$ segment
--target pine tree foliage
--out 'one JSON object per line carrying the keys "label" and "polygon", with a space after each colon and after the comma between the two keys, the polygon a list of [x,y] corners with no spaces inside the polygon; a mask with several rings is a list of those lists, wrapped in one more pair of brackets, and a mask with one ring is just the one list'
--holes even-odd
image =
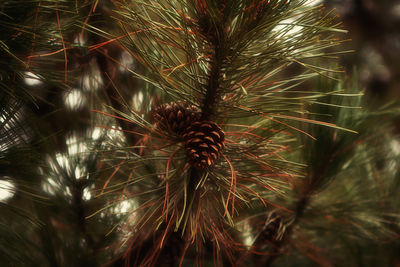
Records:
{"label": "pine tree foliage", "polygon": [[[9,192],[13,197],[1,205],[1,266],[54,266],[59,265],[72,266],[90,262],[94,265],[94,245],[88,246],[89,238],[84,232],[86,206],[81,191],[89,186],[92,181],[82,182],[76,176],[78,165],[87,172],[94,170],[96,160],[76,162],[75,158],[67,148],[71,145],[67,133],[75,129],[80,136],[90,124],[82,118],[82,110],[68,110],[68,104],[63,101],[70,93],[79,90],[72,88],[82,83],[82,77],[78,76],[77,64],[81,59],[78,54],[75,38],[79,36],[87,7],[94,2],[78,6],[76,1],[4,1],[0,4],[1,44],[1,63],[0,67],[1,105],[0,122],[1,128],[0,175],[2,192]],[[93,229],[100,229],[102,224],[97,224]]]}
{"label": "pine tree foliage", "polygon": [[[133,155],[131,160],[136,172],[132,174],[132,180],[143,163],[143,171],[136,182],[137,190],[132,196],[143,196],[143,201],[138,207],[147,207],[143,214],[139,208],[137,227],[149,233],[162,228],[161,233],[156,236],[156,249],[162,249],[172,228],[181,233],[183,240],[189,247],[189,240],[197,242],[197,249],[203,246],[203,239],[211,239],[218,250],[227,250],[226,257],[233,263],[233,250],[243,251],[244,247],[228,241],[236,234],[234,217],[240,215],[257,201],[265,204],[274,199],[273,195],[284,196],[294,177],[301,175],[302,166],[286,160],[282,154],[286,147],[295,146],[296,140],[293,135],[300,132],[309,139],[318,139],[313,144],[316,148],[319,142],[326,142],[315,137],[310,129],[303,130],[295,126],[296,122],[318,125],[317,132],[321,125],[343,130],[344,128],[326,119],[314,119],[312,111],[306,109],[308,104],[315,103],[333,105],[327,97],[341,93],[341,91],[298,91],[293,89],[307,79],[320,75],[328,76],[336,71],[315,65],[315,57],[330,57],[321,50],[339,44],[334,34],[340,31],[329,13],[322,17],[320,8],[307,6],[301,1],[250,2],[242,1],[201,1],[185,2],[157,1],[150,5],[140,2],[125,6],[118,12],[124,35],[130,38],[121,38],[121,42],[149,73],[137,73],[133,69],[131,73],[151,84],[159,91],[161,99],[184,100],[202,110],[201,120],[220,122],[228,136],[222,159],[209,169],[200,173],[189,166],[182,152],[182,144],[170,139],[170,144],[163,146],[156,139],[169,140],[163,132],[151,127],[151,119],[146,117],[148,107],[122,116],[138,126],[144,136],[140,145],[146,147],[152,142],[149,151]],[[284,69],[295,63],[303,68],[298,75],[285,77]],[[143,238],[133,234],[133,241],[127,248],[135,251]],[[322,177],[310,177],[312,185],[330,177],[324,173],[317,175]],[[149,197],[143,194],[147,189],[149,193],[156,189],[159,196],[149,203]],[[142,262],[149,263],[157,257],[157,251],[146,255]],[[311,191],[300,197],[300,202],[307,201]],[[155,154],[160,161],[154,168],[148,166],[154,164]],[[311,166],[309,172],[318,170],[321,166]],[[211,198],[220,199],[220,204],[213,202]],[[313,185],[312,190],[318,189],[318,185]],[[243,126],[243,117],[248,120]],[[210,229],[207,225],[217,225]]]}
{"label": "pine tree foliage", "polygon": [[[376,240],[385,240],[395,238],[398,232],[398,227],[395,223],[398,219],[398,215],[388,212],[383,207],[387,205],[396,205],[397,200],[391,195],[386,194],[381,178],[385,180],[386,186],[396,186],[396,178],[397,174],[379,165],[377,155],[383,160],[381,151],[386,151],[385,161],[391,161],[395,155],[389,145],[384,148],[376,142],[377,138],[387,138],[391,135],[388,129],[393,129],[388,123],[378,130],[371,125],[379,125],[378,119],[394,114],[392,108],[370,112],[363,111],[362,94],[358,93],[357,84],[348,82],[349,89],[345,90],[343,84],[335,83],[331,80],[322,80],[314,87],[324,91],[330,89],[336,92],[348,92],[327,96],[329,105],[317,102],[310,108],[316,119],[328,116],[330,121],[352,129],[357,130],[357,134],[349,134],[330,128],[323,128],[307,125],[307,132],[313,135],[316,139],[311,141],[303,138],[304,150],[304,159],[307,164],[305,175],[297,184],[290,201],[285,206],[291,207],[296,212],[291,216],[282,218],[285,226],[281,231],[282,239],[275,242],[274,254],[261,260],[265,264],[271,264],[277,259],[277,264],[289,265],[307,264],[310,260],[320,265],[327,266],[349,264],[347,260],[356,258],[350,249],[355,249],[363,243],[368,243],[376,248],[383,245],[385,241],[380,243]],[[359,261],[369,265],[371,260],[366,257],[357,257]],[[324,242],[320,243],[315,236],[323,236]],[[384,257],[390,257],[390,249]],[[349,265],[356,265],[355,261]],[[388,261],[384,264],[390,265]]]}
{"label": "pine tree foliage", "polygon": [[0,3],[0,84],[1,88],[0,139],[0,189],[8,187],[13,196],[0,202],[0,265],[5,266],[240,266],[247,264],[252,266],[361,265],[395,266],[399,232],[398,163],[399,152],[391,121],[399,113],[395,104],[368,110],[355,77],[353,83],[345,79],[336,63],[344,31],[333,13],[303,0],[181,0],[127,1],[23,0]]}

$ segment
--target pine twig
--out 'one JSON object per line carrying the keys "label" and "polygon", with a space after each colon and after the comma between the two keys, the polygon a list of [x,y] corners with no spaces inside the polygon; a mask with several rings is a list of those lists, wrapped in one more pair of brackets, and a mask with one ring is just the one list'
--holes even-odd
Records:
{"label": "pine twig", "polygon": [[83,196],[83,191],[86,186],[87,182],[87,181],[81,179],[73,181],[73,182],[71,190],[72,196],[72,205],[74,210],[76,214],[76,220],[78,228],[80,232],[88,243],[89,246],[93,249],[94,249],[94,240],[89,234],[87,230],[86,214]]}
{"label": "pine twig", "polygon": [[291,238],[294,229],[299,222],[303,217],[305,211],[308,207],[311,201],[311,197],[318,188],[320,182],[326,174],[329,168],[329,164],[333,159],[336,155],[330,151],[326,152],[326,158],[319,161],[320,163],[315,174],[306,181],[311,181],[310,183],[304,182],[304,187],[300,195],[294,210],[294,219],[292,223],[288,226],[281,240],[277,240],[273,242],[273,253],[266,257],[262,266],[266,267],[270,267],[274,263],[277,258],[282,255],[282,250],[287,243]]}
{"label": "pine twig", "polygon": [[218,94],[218,90],[220,86],[220,82],[219,81],[222,75],[221,69],[225,55],[223,49],[218,44],[215,48],[214,58],[213,59],[209,76],[208,84],[206,90],[206,94],[203,105],[202,111],[202,115],[201,120],[209,120],[212,115],[213,115],[215,107]]}
{"label": "pine twig", "polygon": [[218,98],[218,94],[220,90],[220,81],[223,75],[222,69],[227,56],[227,49],[226,45],[227,41],[225,30],[227,16],[224,12],[220,21],[214,21],[206,8],[201,14],[199,24],[200,30],[204,35],[213,55],[211,58],[210,69],[208,76],[208,82],[206,88],[206,92],[202,108],[202,120],[209,120],[211,116],[215,113],[215,108]]}
{"label": "pine twig", "polygon": [[284,234],[281,240],[272,240],[271,243],[273,249],[272,253],[263,260],[263,264],[259,265],[261,266],[268,267],[272,266],[272,265],[277,258],[282,255],[282,250],[283,248],[291,237],[294,228],[302,217],[303,217],[304,212],[308,206],[310,202],[310,195],[303,195],[299,200],[297,203],[295,210],[295,217],[293,222],[289,225]]}

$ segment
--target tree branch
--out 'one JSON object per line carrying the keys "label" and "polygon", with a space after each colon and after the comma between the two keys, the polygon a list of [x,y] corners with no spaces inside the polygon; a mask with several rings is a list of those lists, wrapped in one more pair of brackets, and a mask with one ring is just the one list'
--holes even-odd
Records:
{"label": "tree branch", "polygon": [[306,209],[309,205],[313,194],[318,187],[321,180],[326,174],[329,168],[329,164],[334,157],[332,146],[326,154],[325,159],[322,158],[319,165],[315,167],[316,171],[313,176],[309,179],[310,183],[306,184],[307,182],[304,183],[305,186],[300,194],[299,199],[294,210],[295,212],[295,216],[293,222],[289,225],[284,234],[281,240],[275,240],[272,242],[273,248],[273,252],[264,259],[262,266],[270,267],[279,256],[282,255],[282,249],[291,238],[292,233],[294,228],[299,222],[302,218]]}
{"label": "tree branch", "polygon": [[216,101],[218,97],[218,90],[220,86],[220,80],[222,76],[222,72],[221,70],[224,58],[225,58],[224,52],[220,45],[216,45],[213,59],[210,72],[209,77],[208,83],[206,89],[206,95],[204,99],[202,111],[202,115],[201,120],[209,120],[212,115],[214,114],[215,110]]}
{"label": "tree branch", "polygon": [[206,88],[206,93],[202,107],[202,120],[209,120],[214,115],[219,95],[221,79],[223,75],[223,68],[224,62],[227,56],[227,47],[226,24],[228,15],[220,10],[219,9],[221,17],[216,19],[217,21],[212,16],[206,9],[200,16],[199,23],[200,32],[204,35],[207,42],[213,55],[210,65],[211,65],[208,77],[208,82]]}

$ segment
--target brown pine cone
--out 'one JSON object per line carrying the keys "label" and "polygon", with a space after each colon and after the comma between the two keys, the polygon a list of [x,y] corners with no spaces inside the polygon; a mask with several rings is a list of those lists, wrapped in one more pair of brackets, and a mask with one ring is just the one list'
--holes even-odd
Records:
{"label": "brown pine cone", "polygon": [[213,165],[218,158],[220,153],[224,146],[224,140],[225,134],[219,126],[213,122],[207,121],[202,121],[200,122],[195,122],[188,128],[183,137],[185,141],[185,148],[189,163],[195,167],[199,169],[204,169]]}
{"label": "brown pine cone", "polygon": [[194,122],[199,120],[201,115],[199,108],[184,101],[178,101],[176,102],[166,103],[161,105],[154,110],[153,116],[157,123],[157,127],[174,135],[181,136],[188,127]]}

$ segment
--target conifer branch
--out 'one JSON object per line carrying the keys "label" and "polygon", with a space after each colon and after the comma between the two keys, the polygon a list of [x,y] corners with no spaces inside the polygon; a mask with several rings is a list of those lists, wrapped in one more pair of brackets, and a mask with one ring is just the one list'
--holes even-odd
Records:
{"label": "conifer branch", "polygon": [[218,90],[220,86],[220,81],[222,74],[221,70],[223,62],[225,55],[224,50],[219,44],[215,46],[214,57],[210,60],[212,60],[210,72],[208,82],[206,89],[206,94],[203,103],[202,111],[202,115],[201,120],[209,120],[212,115],[214,114],[215,110],[215,105],[219,103],[217,102],[218,98]]}
{"label": "conifer branch", "polygon": [[[293,230],[301,219],[302,219],[304,212],[307,208],[310,202],[311,195],[311,191],[308,193],[304,193],[298,201],[294,210],[294,219],[292,223],[287,227],[282,238],[278,240],[277,239],[269,240],[272,248],[272,252],[262,260],[263,264],[260,266],[268,267],[272,266],[275,260],[281,256],[284,252],[282,251],[286,244],[290,241]],[[260,236],[262,236],[266,233],[261,232]],[[255,244],[258,243],[256,239]]]}
{"label": "conifer branch", "polygon": [[[270,267],[284,252],[283,250],[292,237],[291,236],[294,229],[298,224],[303,217],[305,211],[310,204],[312,197],[315,192],[319,187],[319,182],[323,179],[327,172],[332,158],[334,154],[328,152],[326,159],[321,159],[320,163],[320,167],[318,167],[316,172],[309,171],[313,177],[306,178],[306,181],[310,181],[310,183],[304,182],[296,204],[294,210],[294,217],[286,228],[281,238],[275,238],[275,236],[268,241],[270,246],[272,250],[269,255],[261,259],[261,266]],[[266,228],[259,234],[258,238],[259,237],[269,236],[270,229]],[[254,242],[254,244],[256,247],[262,244],[262,240],[257,238]]]}
{"label": "conifer branch", "polygon": [[84,190],[87,185],[87,181],[80,179],[75,179],[71,185],[72,203],[72,207],[75,212],[76,216],[77,230],[80,232],[90,248],[94,250],[94,240],[90,235],[87,230],[86,212],[85,205],[85,201],[83,198]]}
{"label": "conifer branch", "polygon": [[214,20],[210,12],[209,7],[197,7],[200,14],[200,18],[199,23],[200,31],[205,38],[207,43],[212,51],[212,56],[210,60],[210,69],[208,75],[208,81],[205,90],[205,95],[202,106],[202,120],[209,120],[215,111],[215,106],[218,104],[220,87],[220,81],[223,75],[223,71],[222,69],[227,56],[227,42],[228,42],[225,31],[227,16],[227,14],[222,11],[225,7],[226,3],[217,4],[216,12],[218,12],[217,16],[221,16],[220,20]]}

